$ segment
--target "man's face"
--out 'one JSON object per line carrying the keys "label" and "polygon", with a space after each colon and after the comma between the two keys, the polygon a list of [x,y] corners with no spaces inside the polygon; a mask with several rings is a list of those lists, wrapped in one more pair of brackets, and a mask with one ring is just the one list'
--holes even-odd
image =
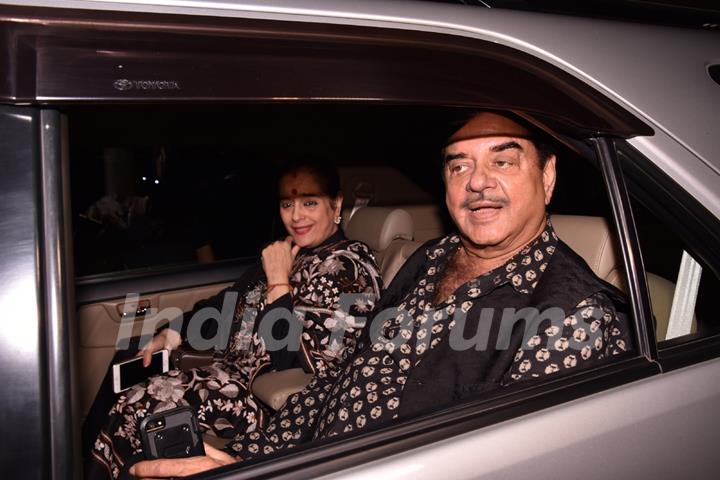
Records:
{"label": "man's face", "polygon": [[[550,201],[555,180],[555,158],[551,157],[541,171],[538,152],[532,142],[520,137],[495,134],[505,131],[512,133],[513,128],[494,128],[490,127],[487,135],[455,141],[446,148],[444,174],[446,186],[446,203],[452,217],[468,247],[501,254],[511,252],[522,247],[534,238],[542,228],[546,206]],[[488,118],[475,118],[470,122],[489,122],[498,121],[515,123],[495,114],[480,114]],[[475,132],[483,132],[482,128]]]}

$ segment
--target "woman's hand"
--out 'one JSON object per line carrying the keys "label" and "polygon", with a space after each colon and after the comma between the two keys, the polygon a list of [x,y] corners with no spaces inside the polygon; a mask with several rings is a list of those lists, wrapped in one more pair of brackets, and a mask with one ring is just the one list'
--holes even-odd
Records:
{"label": "woman's hand", "polygon": [[169,328],[165,328],[152,338],[153,339],[141,349],[137,356],[143,356],[143,366],[147,368],[150,364],[152,359],[152,354],[160,350],[165,349],[172,351],[178,347],[182,342],[180,334],[176,331]]}
{"label": "woman's hand", "polygon": [[295,257],[300,249],[298,245],[292,246],[292,237],[288,236],[284,241],[277,241],[262,250],[262,263],[269,287],[266,298],[267,303],[272,303],[278,298],[290,291],[289,281],[289,277]]}
{"label": "woman's hand", "polygon": [[292,246],[292,237],[288,236],[284,241],[277,241],[262,250],[262,263],[268,284],[288,283],[289,277],[295,257],[300,249],[298,245]]}
{"label": "woman's hand", "polygon": [[233,463],[237,460],[231,456],[205,443],[204,444],[206,455],[186,458],[172,459],[162,459],[138,462],[129,469],[130,474],[139,478],[158,478],[183,477],[199,473]]}

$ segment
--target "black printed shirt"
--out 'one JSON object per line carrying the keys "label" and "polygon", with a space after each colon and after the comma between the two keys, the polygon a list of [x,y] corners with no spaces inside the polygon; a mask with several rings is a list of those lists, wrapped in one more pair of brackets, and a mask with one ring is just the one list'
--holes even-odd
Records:
{"label": "black printed shirt", "polygon": [[[464,284],[440,304],[433,305],[436,290],[450,259],[458,250],[460,243],[458,235],[450,235],[429,246],[424,255],[414,256],[422,261],[422,274],[380,328],[385,339],[375,341],[341,371],[319,372],[302,392],[292,395],[271,420],[266,429],[238,436],[227,448],[229,452],[243,459],[271,453],[308,441],[353,432],[396,419],[410,372],[444,340],[456,325],[456,312],[467,313],[471,308],[501,286],[511,285],[517,295],[532,295],[555,251],[558,239],[549,220],[542,234],[503,265]],[[557,326],[542,329],[517,351],[513,362],[503,379],[503,385],[591,365],[608,357],[624,352],[629,346],[629,329],[619,319],[609,298],[602,294],[596,294],[583,300],[564,318],[562,330]],[[596,342],[579,349],[572,348],[573,342],[586,344],[587,336],[592,330]],[[404,341],[387,341],[396,338]]]}

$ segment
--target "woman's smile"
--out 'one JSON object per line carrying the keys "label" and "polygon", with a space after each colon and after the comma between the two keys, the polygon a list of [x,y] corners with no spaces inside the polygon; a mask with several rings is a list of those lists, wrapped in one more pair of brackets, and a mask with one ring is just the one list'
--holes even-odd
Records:
{"label": "woman's smile", "polygon": [[293,226],[292,229],[295,234],[299,236],[301,236],[305,235],[309,233],[313,227],[313,225],[305,225],[301,226]]}

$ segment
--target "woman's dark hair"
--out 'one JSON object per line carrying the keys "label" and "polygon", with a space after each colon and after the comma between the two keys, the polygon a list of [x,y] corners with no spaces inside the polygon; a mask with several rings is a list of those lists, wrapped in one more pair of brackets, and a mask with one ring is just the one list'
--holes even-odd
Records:
{"label": "woman's dark hair", "polygon": [[335,198],[341,193],[340,178],[339,173],[335,165],[323,158],[309,157],[303,157],[292,161],[282,166],[279,171],[278,184],[282,178],[288,175],[302,171],[310,173],[314,177],[320,188],[320,194],[329,196],[331,198]]}

